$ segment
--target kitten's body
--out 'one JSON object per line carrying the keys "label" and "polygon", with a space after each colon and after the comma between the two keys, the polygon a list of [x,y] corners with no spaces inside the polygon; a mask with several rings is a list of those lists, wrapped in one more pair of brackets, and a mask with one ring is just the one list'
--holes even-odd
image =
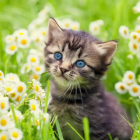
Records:
{"label": "kitten's body", "polygon": [[[111,41],[112,42],[103,43],[97,39],[88,34],[84,32],[80,32],[69,30],[62,30],[57,24],[54,20],[50,19],[49,26],[49,34],[45,50],[46,63],[46,67],[53,76],[52,80],[51,87],[52,100],[49,106],[50,111],[58,116],[63,135],[65,140],[80,140],[80,137],[67,125],[67,121],[69,123],[84,137],[82,121],[83,117],[87,117],[89,119],[90,131],[90,136],[91,140],[109,140],[108,132],[113,138],[117,137],[121,140],[130,140],[131,134],[130,127],[128,124],[120,115],[126,117],[124,111],[113,96],[105,91],[100,81],[100,79],[103,75],[111,61],[114,53],[116,49],[116,43]],[[54,59],[54,54],[59,51],[63,57],[60,61]],[[81,68],[77,67],[76,62],[80,60],[84,61],[87,64]]]}
{"label": "kitten's body", "polygon": [[[118,103],[116,99],[110,94],[104,91],[103,87],[102,86],[95,90],[95,92],[94,93],[94,89],[87,90],[81,90],[83,101],[82,100],[58,99],[57,97],[53,96],[54,93],[59,92],[63,92],[58,90],[53,83],[52,81],[51,94],[52,92],[52,97],[53,97],[49,107],[50,111],[57,115],[59,120],[62,132],[65,140],[80,140],[80,138],[66,123],[70,123],[84,138],[82,121],[83,117],[88,117],[90,126],[90,139],[93,140],[109,140],[108,132],[109,133],[110,133],[112,137],[113,138],[117,137],[121,140],[130,140],[131,134],[131,129],[127,122],[122,118],[122,116],[126,117],[126,115],[121,107]],[[75,94],[70,91],[66,92],[68,93]],[[76,91],[80,94],[80,90]],[[88,91],[88,95],[87,97],[87,93]]]}

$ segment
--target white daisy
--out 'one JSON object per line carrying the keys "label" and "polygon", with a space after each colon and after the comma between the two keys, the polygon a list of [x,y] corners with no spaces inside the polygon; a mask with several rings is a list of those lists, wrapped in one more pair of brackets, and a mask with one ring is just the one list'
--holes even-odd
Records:
{"label": "white daisy", "polygon": [[35,122],[35,126],[36,124],[38,131],[40,128],[40,120],[38,118]]}
{"label": "white daisy", "polygon": [[38,103],[35,99],[31,99],[30,101],[29,99],[29,104],[31,111],[31,113],[35,114],[34,115],[38,113],[39,108],[39,104]]}
{"label": "white daisy", "polygon": [[130,40],[133,41],[137,42],[138,38],[138,33],[136,32],[131,32],[130,35]]}
{"label": "white daisy", "polygon": [[48,113],[44,113],[43,116],[43,118],[45,122],[49,122],[49,114]]}
{"label": "white daisy", "polygon": [[38,31],[37,31],[33,32],[33,33],[31,37],[33,42],[34,42],[35,46],[37,46],[37,47],[41,45],[44,41],[45,37],[43,35],[39,35],[42,34]]}
{"label": "white daisy", "polygon": [[29,47],[29,46],[31,42],[31,40],[29,36],[21,36],[23,37],[19,37],[17,40],[17,45],[21,48],[25,48]]}
{"label": "white daisy", "polygon": [[0,134],[0,140],[9,140],[9,136],[7,132],[8,131],[2,131]]}
{"label": "white daisy", "polygon": [[13,100],[14,101],[15,100],[17,96],[16,90],[15,87],[13,91],[12,89],[12,91],[8,93],[9,98]]}
{"label": "white daisy", "polygon": [[135,27],[135,31],[138,33],[140,33],[140,25],[136,25]]}
{"label": "white daisy", "polygon": [[15,101],[19,103],[22,99],[24,97],[21,95],[17,94],[15,100]]}
{"label": "white daisy", "polygon": [[134,42],[130,41],[129,43],[129,47],[130,51],[134,54],[137,54],[139,51],[139,46],[137,42]]}
{"label": "white daisy", "polygon": [[140,34],[139,32],[137,42],[140,47]]}
{"label": "white daisy", "polygon": [[38,51],[35,49],[30,49],[29,52],[29,54],[36,55],[38,55]]}
{"label": "white daisy", "polygon": [[9,115],[4,115],[0,117],[0,130],[6,130],[11,128],[15,126],[15,125],[10,119],[8,116]]}
{"label": "white daisy", "polygon": [[4,73],[0,70],[0,77],[4,77]]}
{"label": "white daisy", "polygon": [[128,57],[127,58],[131,60],[133,60],[133,56],[134,55],[130,54],[126,56]]}
{"label": "white daisy", "polygon": [[80,26],[80,23],[76,21],[72,22],[72,23],[70,27],[71,29],[75,30],[79,30]]}
{"label": "white daisy", "polygon": [[72,25],[73,21],[70,19],[63,19],[62,22],[62,28],[66,29],[70,29]]}
{"label": "white daisy", "polygon": [[6,94],[12,92],[15,88],[15,84],[10,82],[6,82],[4,85],[5,92]]}
{"label": "white daisy", "polygon": [[91,22],[89,26],[89,31],[94,35],[98,35],[100,32],[100,26],[98,22],[94,21],[95,22]]}
{"label": "white daisy", "polygon": [[16,86],[16,92],[17,94],[21,94],[25,92],[27,89],[27,87],[25,83],[23,82],[18,82]]}
{"label": "white daisy", "polygon": [[14,42],[7,44],[5,48],[6,53],[11,55],[15,54],[15,53],[18,49],[18,47],[16,43]]}
{"label": "white daisy", "polygon": [[40,80],[38,79],[40,79],[40,75],[39,74],[35,74],[35,73],[31,75],[30,79]]}
{"label": "white daisy", "polygon": [[129,91],[130,95],[134,97],[139,96],[140,96],[140,86],[137,84],[132,84],[134,85],[130,86]]}
{"label": "white daisy", "polygon": [[7,35],[5,38],[5,42],[8,43],[16,42],[15,41],[15,36],[11,35]]}
{"label": "white daisy", "polygon": [[97,20],[97,21],[100,26],[104,25],[104,21],[102,20]]}
{"label": "white daisy", "polygon": [[29,54],[27,58],[27,63],[31,65],[38,65],[40,62],[40,60],[38,56],[36,55]]}
{"label": "white daisy", "polygon": [[2,113],[3,114],[8,112],[9,106],[9,98],[7,97],[2,97],[4,98],[0,98],[0,113]]}
{"label": "white daisy", "polygon": [[[23,117],[22,113],[18,110],[14,110],[16,119],[18,121],[23,119]],[[9,117],[12,121],[13,119],[13,114],[11,110],[8,114]]]}
{"label": "white daisy", "polygon": [[135,76],[134,72],[130,71],[126,71],[126,73],[124,75],[123,81],[129,83],[130,83],[130,84],[135,82]]}
{"label": "white daisy", "polygon": [[33,82],[33,87],[31,88],[33,88],[35,92],[44,92],[44,91],[41,86],[40,82],[34,79],[32,80]]}
{"label": "white daisy", "polygon": [[136,13],[140,13],[140,6],[134,6],[133,8],[133,12]]}
{"label": "white daisy", "polygon": [[34,73],[39,74],[43,74],[41,73],[45,72],[45,68],[44,65],[36,65],[35,67],[34,65],[32,69]]}
{"label": "white daisy", "polygon": [[28,30],[24,29],[19,29],[15,31],[13,35],[17,37],[26,36],[28,35]]}
{"label": "white daisy", "polygon": [[123,82],[119,82],[115,84],[115,88],[117,92],[121,94],[125,94],[127,92],[127,88]]}
{"label": "white daisy", "polygon": [[3,83],[5,82],[5,77],[0,76],[0,82]]}
{"label": "white daisy", "polygon": [[21,67],[21,71],[20,71],[22,74],[27,73],[31,70],[31,68],[30,64],[26,63],[22,65],[24,66]]}
{"label": "white daisy", "polygon": [[47,28],[45,27],[40,27],[38,30],[38,31],[42,37],[43,36],[46,40],[47,32]]}
{"label": "white daisy", "polygon": [[140,16],[139,17],[138,15],[137,20],[140,24]]}
{"label": "white daisy", "polygon": [[16,128],[12,128],[14,129],[10,129],[8,130],[10,139],[13,140],[21,140],[23,137],[23,133],[20,129]]}
{"label": "white daisy", "polygon": [[6,81],[15,82],[19,82],[20,80],[17,74],[11,73],[9,73],[5,75],[5,77]]}
{"label": "white daisy", "polygon": [[45,8],[41,10],[38,14],[39,18],[40,17],[48,16],[46,15],[50,12],[51,8],[48,4],[47,6],[43,7]]}
{"label": "white daisy", "polygon": [[128,38],[129,36],[129,31],[128,27],[127,27],[123,25],[124,26],[120,26],[119,31],[120,35],[124,38]]}

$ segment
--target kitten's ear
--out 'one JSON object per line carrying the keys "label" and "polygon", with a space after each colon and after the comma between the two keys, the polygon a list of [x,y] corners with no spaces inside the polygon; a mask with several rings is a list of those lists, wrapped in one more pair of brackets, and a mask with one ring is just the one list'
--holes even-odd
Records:
{"label": "kitten's ear", "polygon": [[48,40],[53,39],[57,37],[59,37],[60,33],[61,35],[63,31],[62,30],[56,21],[52,18],[50,18],[48,24]]}
{"label": "kitten's ear", "polygon": [[105,64],[107,65],[111,63],[112,59],[117,47],[117,42],[113,41],[110,41],[105,43],[99,44],[98,44],[97,48],[100,55]]}

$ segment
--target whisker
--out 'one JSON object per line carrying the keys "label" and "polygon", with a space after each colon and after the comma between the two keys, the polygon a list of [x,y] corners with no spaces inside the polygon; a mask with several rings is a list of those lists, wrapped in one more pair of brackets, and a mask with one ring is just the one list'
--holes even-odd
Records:
{"label": "whisker", "polygon": [[69,92],[68,99],[66,105],[66,107],[70,98],[70,96],[73,90],[73,85],[70,93]]}
{"label": "whisker", "polygon": [[78,84],[81,97],[82,105],[83,107],[83,101],[82,94],[79,82],[77,80],[76,78],[76,80]]}
{"label": "whisker", "polygon": [[[58,96],[58,98],[62,97],[62,96],[64,97],[68,90],[69,90],[69,88],[72,86],[70,85],[70,81],[67,86],[69,86],[64,93],[59,96]],[[70,85],[70,86],[69,85]]]}

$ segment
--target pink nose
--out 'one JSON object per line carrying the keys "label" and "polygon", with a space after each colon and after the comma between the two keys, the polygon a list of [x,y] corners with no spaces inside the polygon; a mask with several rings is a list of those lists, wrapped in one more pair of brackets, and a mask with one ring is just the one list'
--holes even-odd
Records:
{"label": "pink nose", "polygon": [[60,67],[60,68],[62,75],[66,72],[68,71],[68,69]]}

